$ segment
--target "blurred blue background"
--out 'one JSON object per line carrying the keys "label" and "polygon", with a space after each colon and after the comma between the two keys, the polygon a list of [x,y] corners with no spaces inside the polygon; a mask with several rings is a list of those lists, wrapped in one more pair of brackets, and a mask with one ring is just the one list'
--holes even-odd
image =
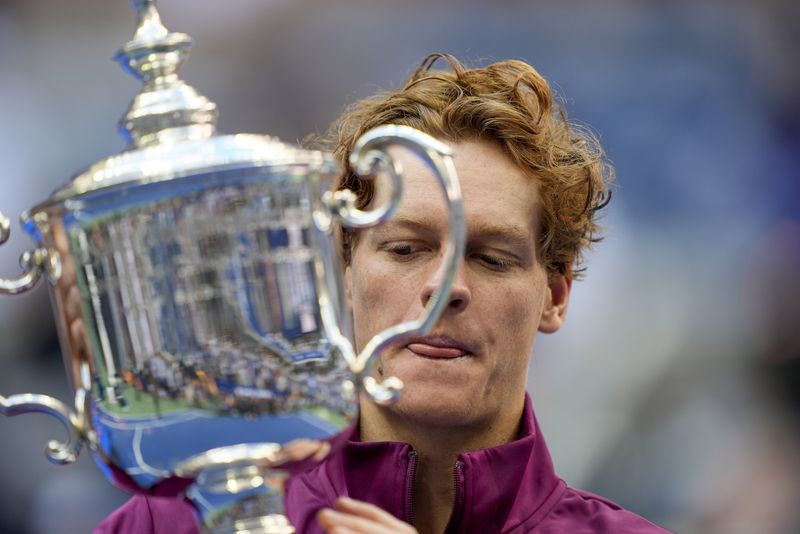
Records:
{"label": "blurred blue background", "polygon": [[[193,35],[196,43],[183,77],[219,105],[221,131],[270,133],[289,143],[325,129],[347,102],[400,84],[428,52],[445,51],[474,64],[507,57],[527,60],[552,82],[572,117],[595,128],[617,169],[619,184],[606,220],[609,236],[590,257],[586,280],[575,284],[568,323],[561,332],[538,340],[530,373],[530,389],[559,472],[570,484],[602,494],[674,531],[701,533],[800,533],[800,139],[800,3],[789,0],[638,2],[632,0],[539,2],[522,1],[234,0],[162,0],[159,7],[167,27]],[[0,0],[0,209],[14,219],[80,169],[123,148],[115,125],[139,86],[109,59],[132,34],[136,17],[125,0]],[[127,497],[104,481],[86,454],[75,467],[57,468],[46,463],[41,451],[48,439],[63,436],[60,426],[42,415],[0,420],[0,533],[70,534],[86,532]],[[0,393],[43,392],[70,399],[45,289],[0,300]],[[33,244],[15,225],[11,240],[0,249],[0,278],[17,275],[17,257]]]}

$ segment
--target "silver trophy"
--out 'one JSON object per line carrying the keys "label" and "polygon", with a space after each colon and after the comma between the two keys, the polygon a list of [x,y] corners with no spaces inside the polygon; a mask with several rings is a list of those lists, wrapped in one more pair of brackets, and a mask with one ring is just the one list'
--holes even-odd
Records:
{"label": "silver trophy", "polygon": [[[33,288],[44,274],[47,278],[68,375],[76,395],[70,406],[44,395],[20,394],[0,398],[0,413],[10,416],[40,411],[57,417],[67,429],[68,440],[47,444],[46,455],[55,463],[72,463],[85,443],[108,478],[124,489],[165,494],[183,492],[195,505],[204,532],[290,533],[295,531],[283,515],[283,481],[293,472],[314,464],[331,451],[331,437],[356,420],[358,394],[366,394],[379,403],[393,402],[403,385],[393,376],[380,383],[371,375],[376,353],[386,346],[430,329],[444,307],[465,246],[463,206],[448,146],[407,126],[383,126],[366,133],[353,149],[350,165],[360,177],[388,176],[393,191],[389,202],[366,211],[357,208],[352,191],[333,191],[340,172],[330,155],[289,146],[262,135],[219,135],[215,132],[216,106],[178,78],[177,71],[186,58],[192,39],[164,28],[153,1],[137,1],[139,21],[134,38],[117,53],[118,61],[145,84],[119,124],[127,149],[89,167],[21,217],[22,226],[36,241],[35,248],[20,258],[24,273],[16,279],[0,279],[0,293],[17,294]],[[402,176],[386,149],[394,144],[412,149],[436,174],[449,204],[450,237],[446,247],[441,287],[418,320],[399,324],[375,336],[359,353],[352,345],[334,231],[337,224],[359,229],[379,224],[392,216],[402,193]],[[0,245],[9,237],[9,220],[0,213]]]}

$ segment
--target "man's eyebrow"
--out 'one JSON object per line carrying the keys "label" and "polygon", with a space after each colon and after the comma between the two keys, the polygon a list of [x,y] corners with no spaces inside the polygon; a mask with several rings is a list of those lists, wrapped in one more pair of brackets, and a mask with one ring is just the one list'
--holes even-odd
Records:
{"label": "man's eyebrow", "polygon": [[[494,239],[505,241],[512,245],[521,247],[533,244],[535,238],[526,230],[517,226],[503,223],[468,223],[467,236],[467,241],[484,241]],[[436,234],[440,229],[437,224],[422,217],[415,217],[405,215],[394,217],[385,223],[373,229],[377,236],[389,230],[403,229],[423,235]]]}
{"label": "man's eyebrow", "polygon": [[433,234],[437,232],[437,225],[433,222],[422,218],[403,215],[398,216],[396,215],[385,223],[374,228],[373,232],[378,235],[390,230],[402,229],[425,235],[429,234]]}
{"label": "man's eyebrow", "polygon": [[527,230],[513,225],[500,223],[492,223],[480,224],[480,223],[470,227],[469,235],[475,239],[488,239],[495,238],[521,244],[531,244],[534,238]]}

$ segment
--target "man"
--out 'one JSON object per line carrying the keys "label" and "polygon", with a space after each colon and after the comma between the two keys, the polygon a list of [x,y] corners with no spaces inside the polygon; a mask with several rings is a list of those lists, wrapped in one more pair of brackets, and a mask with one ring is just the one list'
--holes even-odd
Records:
{"label": "man", "polygon": [[[432,135],[452,147],[465,204],[467,227],[466,253],[444,313],[431,333],[382,351],[376,368],[381,377],[398,376],[405,385],[400,401],[384,408],[362,397],[359,425],[346,436],[343,449],[316,468],[289,481],[286,500],[287,515],[300,532],[514,533],[656,533],[664,530],[602,498],[569,487],[557,477],[525,390],[528,364],[537,332],[556,332],[564,321],[573,278],[578,274],[583,252],[598,239],[597,213],[607,202],[611,172],[595,139],[571,126],[553,100],[548,84],[533,68],[521,61],[505,61],[474,69],[465,68],[450,56],[431,55],[401,89],[356,103],[334,126],[334,153],[344,164],[357,138],[370,128],[385,124],[406,124]],[[389,326],[418,317],[439,283],[437,276],[447,232],[446,206],[424,166],[407,152],[395,152],[406,175],[403,200],[395,216],[387,224],[356,233],[344,231],[345,283],[353,312],[356,346],[361,347],[375,334]],[[363,208],[384,201],[387,191],[346,174],[341,185],[355,191]],[[154,524],[161,513],[152,504],[146,513],[140,503],[138,513],[129,508],[128,517],[149,513]],[[448,71],[431,70],[438,57],[451,63]]]}

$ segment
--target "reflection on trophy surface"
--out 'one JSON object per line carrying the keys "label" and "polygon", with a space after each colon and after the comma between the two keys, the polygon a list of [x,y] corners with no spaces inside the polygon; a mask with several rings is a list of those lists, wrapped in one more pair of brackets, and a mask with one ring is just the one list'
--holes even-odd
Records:
{"label": "reflection on trophy surface", "polygon": [[[396,399],[402,385],[391,376],[379,384],[371,375],[375,354],[387,345],[430,328],[441,312],[463,249],[463,210],[448,147],[408,127],[385,126],[366,133],[355,149],[350,163],[360,175],[386,176],[393,190],[389,203],[367,212],[355,208],[350,191],[333,192],[339,171],[328,154],[295,148],[260,135],[216,135],[216,107],[177,76],[192,39],[164,28],[153,1],[138,1],[139,23],[134,37],[117,55],[124,67],[145,83],[120,124],[129,148],[82,171],[45,201],[22,215],[22,224],[39,245],[21,259],[25,273],[15,280],[0,280],[0,293],[20,293],[34,286],[42,274],[47,275],[66,366],[75,394],[72,408],[44,395],[23,394],[0,398],[0,412],[10,416],[38,410],[59,417],[70,434],[66,443],[50,442],[46,453],[55,463],[73,462],[83,442],[89,446],[107,477],[127,490],[167,495],[184,491],[195,505],[206,531],[292,533],[294,529],[282,515],[283,482],[291,473],[305,469],[334,452],[330,438],[356,419],[358,393],[385,403]],[[381,332],[358,354],[353,350],[334,237],[336,223],[362,229],[390,218],[401,194],[401,177],[386,148],[398,144],[414,150],[436,173],[450,203],[451,241],[447,244],[440,292],[428,302],[424,316]],[[9,236],[9,221],[0,213],[0,244]]]}

